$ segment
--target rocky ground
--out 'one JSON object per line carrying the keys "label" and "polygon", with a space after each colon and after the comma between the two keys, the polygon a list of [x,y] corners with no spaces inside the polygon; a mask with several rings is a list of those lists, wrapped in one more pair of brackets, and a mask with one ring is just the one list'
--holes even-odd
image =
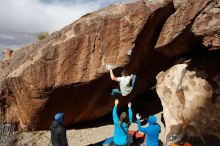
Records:
{"label": "rocky ground", "polygon": [[[67,132],[68,142],[70,146],[80,146],[93,145],[100,144],[103,140],[112,136],[113,136],[114,129],[114,125],[110,124],[102,126],[93,128],[81,129],[76,129],[68,130]],[[20,134],[18,141],[16,145],[17,146],[51,146],[50,139],[50,132],[48,131],[38,131],[34,132],[25,132]],[[159,120],[159,124],[161,125],[162,131],[160,135],[160,139],[164,138],[163,137],[164,128],[162,123],[161,122],[161,114],[160,112],[157,116]],[[132,123],[131,127],[130,125],[130,130],[137,130],[137,126],[136,123]]]}
{"label": "rocky ground", "polygon": [[[104,126],[101,126],[101,127],[85,129],[74,130],[68,130],[67,133],[68,138],[68,142],[70,146],[86,146],[84,145],[94,144],[104,140],[104,139],[112,136],[113,134],[113,125],[108,125]],[[45,146],[49,146],[51,145],[50,138],[50,132],[48,131],[40,131],[38,132],[25,132],[20,135],[18,143],[16,144],[17,146],[30,145],[42,146],[45,145]]]}

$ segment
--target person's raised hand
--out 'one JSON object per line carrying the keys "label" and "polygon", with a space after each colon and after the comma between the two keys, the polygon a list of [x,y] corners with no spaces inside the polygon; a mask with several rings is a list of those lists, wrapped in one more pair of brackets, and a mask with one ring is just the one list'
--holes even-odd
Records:
{"label": "person's raised hand", "polygon": [[119,102],[119,100],[117,99],[115,99],[115,106],[117,106]]}
{"label": "person's raised hand", "polygon": [[137,120],[141,118],[141,117],[138,112],[136,115]]}
{"label": "person's raised hand", "polygon": [[128,108],[131,108],[131,104],[132,105],[130,101],[128,104]]}

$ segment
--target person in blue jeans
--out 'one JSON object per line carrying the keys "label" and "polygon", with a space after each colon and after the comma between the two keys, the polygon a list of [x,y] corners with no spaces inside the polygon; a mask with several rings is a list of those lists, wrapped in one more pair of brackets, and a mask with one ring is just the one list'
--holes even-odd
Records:
{"label": "person in blue jeans", "polygon": [[146,134],[146,138],[147,138],[146,142],[146,146],[157,146],[159,145],[159,141],[158,140],[159,134],[161,130],[161,128],[159,124],[157,123],[157,119],[154,115],[150,115],[148,119],[148,123],[149,125],[145,128],[141,127],[140,118],[141,118],[138,112],[136,115],[137,120],[138,130]]}
{"label": "person in blue jeans", "polygon": [[126,95],[130,94],[134,87],[136,80],[136,75],[131,74],[130,76],[126,70],[123,70],[121,74],[123,76],[119,77],[115,77],[113,72],[111,67],[110,69],[109,67],[110,72],[110,76],[112,80],[119,82],[120,89],[113,89],[111,93],[112,97],[113,96],[117,94],[121,94],[123,96],[128,96]]}
{"label": "person in blue jeans", "polygon": [[117,100],[116,98],[115,103],[112,113],[114,124],[114,137],[113,139],[114,145],[119,146],[124,146],[128,145],[129,141],[128,135],[128,131],[129,127],[132,122],[133,115],[132,112],[131,104],[129,101],[128,106],[128,117],[126,112],[122,112],[119,119],[119,116],[118,118],[117,110],[117,106],[119,102],[118,98]]}

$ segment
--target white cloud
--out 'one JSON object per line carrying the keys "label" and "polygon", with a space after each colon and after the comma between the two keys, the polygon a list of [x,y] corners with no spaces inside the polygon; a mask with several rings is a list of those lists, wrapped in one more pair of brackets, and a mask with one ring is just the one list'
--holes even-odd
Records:
{"label": "white cloud", "polygon": [[27,32],[36,33],[42,31],[47,31],[51,32],[59,29],[75,20],[86,13],[96,10],[100,7],[99,4],[89,3],[83,3],[69,5],[54,3],[43,3],[39,0],[0,0],[0,32],[10,31],[23,32]]}
{"label": "white cloud", "polygon": [[43,31],[47,31],[52,32],[58,30],[67,25],[71,23],[80,17],[85,14],[99,9],[113,3],[125,1],[127,0],[0,0],[0,49],[8,47],[14,49],[35,41],[36,34]]}
{"label": "white cloud", "polygon": [[2,39],[13,40],[15,38],[13,36],[5,34],[0,34],[0,39]]}

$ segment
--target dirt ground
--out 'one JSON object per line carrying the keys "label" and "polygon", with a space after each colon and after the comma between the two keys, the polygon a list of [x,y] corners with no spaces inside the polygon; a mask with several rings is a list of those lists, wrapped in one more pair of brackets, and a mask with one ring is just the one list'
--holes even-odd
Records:
{"label": "dirt ground", "polygon": [[[93,128],[81,129],[77,129],[67,130],[67,134],[68,142],[69,146],[84,146],[96,144],[100,143],[107,138],[112,137],[113,135],[114,129],[114,125],[110,124],[111,125],[107,125]],[[27,132],[21,133],[16,144],[16,146],[51,146],[50,137],[50,132],[48,131],[37,131],[35,132]],[[158,123],[161,125],[161,129],[160,138],[162,141],[164,134],[164,127],[160,119],[161,119],[161,113],[160,113],[156,115],[158,119]],[[137,125],[136,123],[132,123],[129,129],[130,130],[137,130]]]}

